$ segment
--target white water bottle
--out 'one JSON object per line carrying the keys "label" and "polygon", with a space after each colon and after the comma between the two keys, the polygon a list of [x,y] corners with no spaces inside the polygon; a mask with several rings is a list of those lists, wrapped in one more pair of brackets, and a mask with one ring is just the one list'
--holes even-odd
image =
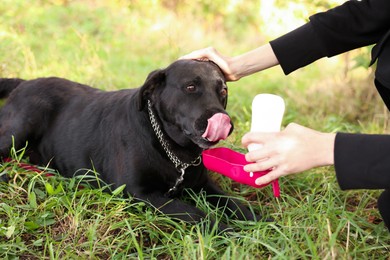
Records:
{"label": "white water bottle", "polygon": [[[271,94],[257,94],[253,100],[252,105],[252,113],[251,132],[279,132],[281,127],[285,106],[284,100],[279,96]],[[261,148],[261,144],[252,143],[248,145],[248,150],[251,151]]]}

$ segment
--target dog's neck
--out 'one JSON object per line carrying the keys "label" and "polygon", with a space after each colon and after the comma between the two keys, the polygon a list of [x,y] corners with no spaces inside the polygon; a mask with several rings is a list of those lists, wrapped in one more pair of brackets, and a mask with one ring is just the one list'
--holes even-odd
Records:
{"label": "dog's neck", "polygon": [[175,165],[175,167],[181,174],[183,170],[184,170],[190,166],[196,166],[200,165],[201,161],[201,156],[200,154],[190,162],[185,162],[176,155],[170,145],[170,144],[164,134],[153,110],[152,105],[150,100],[148,100],[148,112],[150,121],[154,132],[159,142],[160,143],[171,162]]}

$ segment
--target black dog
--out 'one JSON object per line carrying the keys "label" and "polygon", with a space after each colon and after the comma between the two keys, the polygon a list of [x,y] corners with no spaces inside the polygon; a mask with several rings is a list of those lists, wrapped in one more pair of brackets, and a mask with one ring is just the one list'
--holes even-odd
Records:
{"label": "black dog", "polygon": [[165,69],[152,72],[141,88],[106,92],[64,79],[56,78],[42,78],[26,81],[19,79],[0,79],[0,98],[9,96],[0,113],[0,157],[7,157],[14,140],[15,148],[22,147],[28,141],[28,149],[32,152],[30,159],[33,163],[49,165],[70,178],[81,169],[94,169],[99,173],[102,180],[114,187],[126,184],[125,192],[140,200],[146,201],[164,213],[186,221],[199,221],[206,216],[201,210],[178,199],[184,188],[191,188],[196,192],[205,191],[210,204],[227,207],[227,213],[241,220],[255,220],[255,216],[237,200],[226,198],[225,194],[210,180],[200,158],[202,150],[210,147],[228,136],[232,130],[231,122],[225,110],[227,102],[227,89],[223,75],[217,66],[210,62],[204,62],[187,60],[175,62]]}

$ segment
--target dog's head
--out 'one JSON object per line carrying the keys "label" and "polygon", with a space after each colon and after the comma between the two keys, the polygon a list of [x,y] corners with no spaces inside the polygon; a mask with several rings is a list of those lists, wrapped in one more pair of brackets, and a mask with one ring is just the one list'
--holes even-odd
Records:
{"label": "dog's head", "polygon": [[165,69],[155,71],[150,74],[141,89],[139,95],[139,108],[143,109],[147,101],[150,100],[162,124],[164,131],[177,143],[182,146],[186,146],[191,142],[202,148],[208,148],[215,144],[222,139],[226,139],[228,135],[232,132],[233,126],[228,115],[225,110],[227,104],[228,94],[225,78],[218,66],[211,62],[188,60],[180,60],[175,62]]}

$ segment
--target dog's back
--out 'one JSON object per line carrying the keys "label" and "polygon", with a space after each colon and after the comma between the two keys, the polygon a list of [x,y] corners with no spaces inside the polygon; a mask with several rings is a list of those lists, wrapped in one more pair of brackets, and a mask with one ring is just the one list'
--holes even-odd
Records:
{"label": "dog's back", "polygon": [[5,98],[15,89],[19,86],[19,84],[23,82],[24,81],[23,79],[15,78],[1,78],[0,81],[0,98]]}

